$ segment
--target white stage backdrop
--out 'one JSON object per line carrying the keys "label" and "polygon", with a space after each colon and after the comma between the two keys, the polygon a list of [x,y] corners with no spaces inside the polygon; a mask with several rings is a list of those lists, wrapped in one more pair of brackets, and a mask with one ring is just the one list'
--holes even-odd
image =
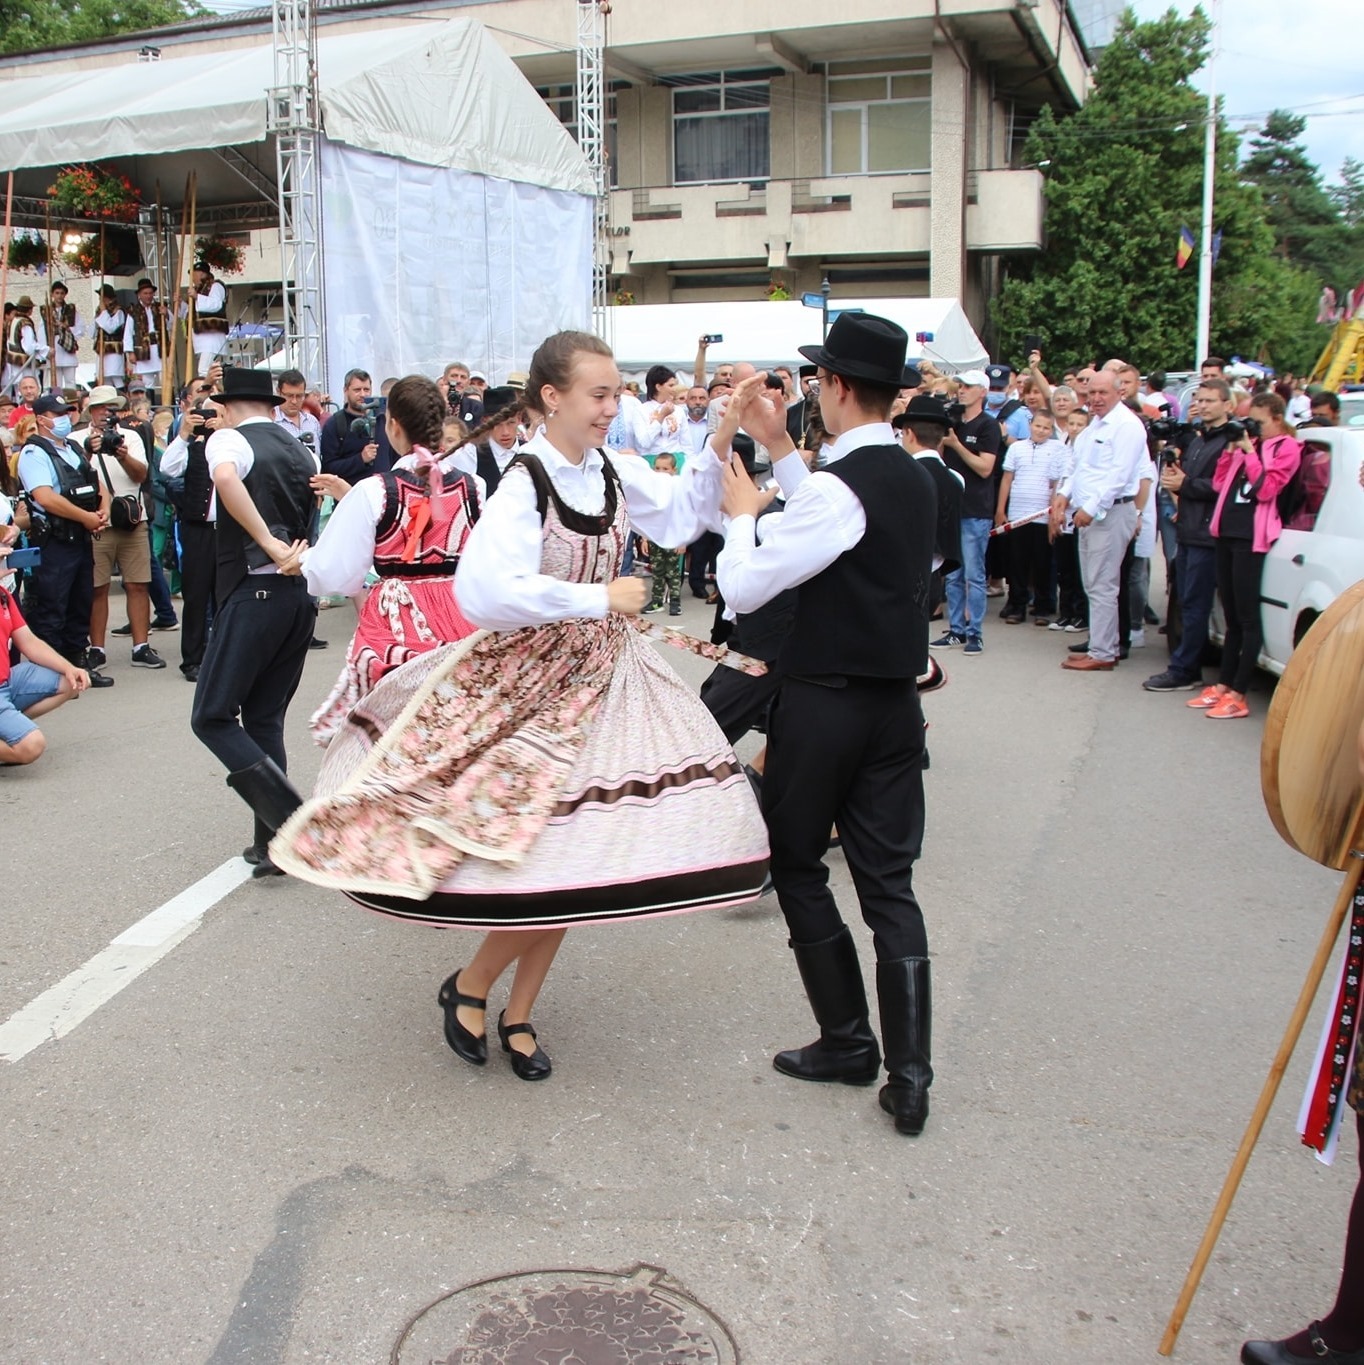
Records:
{"label": "white stage backdrop", "polygon": [[436,377],[448,361],[463,360],[498,385],[512,371],[526,369],[535,347],[553,331],[590,325],[592,203],[586,196],[393,159],[325,141],[322,147],[324,307],[331,395],[340,402],[342,375],[353,366],[369,370],[377,389],[382,378],[416,372]]}

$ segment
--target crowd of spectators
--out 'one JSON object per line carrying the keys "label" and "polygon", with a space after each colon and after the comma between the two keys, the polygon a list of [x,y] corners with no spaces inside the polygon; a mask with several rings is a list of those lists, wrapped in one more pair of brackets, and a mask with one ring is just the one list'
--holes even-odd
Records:
{"label": "crowd of spectators", "polygon": [[[1110,668],[1147,643],[1149,629],[1177,632],[1169,665],[1145,680],[1151,691],[1194,690],[1190,703],[1221,719],[1247,715],[1246,691],[1261,644],[1257,589],[1265,555],[1284,525],[1309,525],[1324,492],[1320,455],[1295,432],[1339,422],[1339,398],[1289,377],[1245,387],[1229,381],[1224,360],[1208,356],[1186,404],[1158,370],[1145,373],[1120,358],[1049,373],[1036,350],[1020,371],[1002,363],[949,375],[926,363],[907,370],[896,413],[918,396],[938,399],[952,416],[940,454],[961,484],[960,563],[939,578],[935,648],[983,654],[989,599],[1003,598],[998,619],[1088,638],[1071,646],[1066,666],[1081,669]],[[32,719],[87,687],[105,689],[111,639],[127,638],[133,667],[161,671],[167,665],[150,636],[181,629],[181,675],[195,681],[212,618],[213,490],[204,475],[203,445],[223,418],[211,397],[222,376],[217,364],[181,389],[175,409],[158,409],[142,380],[46,394],[30,375],[0,397],[0,534],[7,549],[38,548],[37,563],[0,576],[0,634],[11,648],[0,668],[0,762],[28,762],[42,750]],[[366,475],[387,472],[396,463],[385,432],[385,397],[395,381],[348,370],[336,405],[298,370],[281,374],[276,419],[319,457],[317,534],[333,499]],[[676,473],[703,448],[736,384],[757,371],[752,363],[709,365],[703,337],[690,374],[657,364],[623,389],[606,445]],[[495,478],[539,420],[517,373],[495,390],[475,367],[452,361],[435,380],[448,406],[441,454],[457,466]],[[680,615],[682,590],[722,608],[714,579],[722,535],[711,530],[691,546],[657,547],[635,539],[631,565],[653,577],[652,609]],[[788,432],[817,468],[829,455],[814,366],[775,366],[766,380],[786,404]],[[1213,602],[1220,595],[1228,625],[1218,680],[1204,688],[1202,665]],[[1165,560],[1169,603],[1164,617],[1149,602],[1151,561],[1158,549]],[[111,587],[119,581],[127,620],[110,629]],[[495,417],[502,419],[470,446],[468,432]]]}

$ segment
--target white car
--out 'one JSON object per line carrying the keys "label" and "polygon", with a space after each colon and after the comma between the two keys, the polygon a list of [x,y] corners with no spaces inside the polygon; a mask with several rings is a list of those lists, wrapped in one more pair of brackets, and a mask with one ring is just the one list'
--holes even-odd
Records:
{"label": "white car", "polygon": [[[1364,459],[1364,427],[1307,428],[1298,434],[1304,443],[1305,502],[1267,555],[1260,589],[1264,646],[1257,662],[1268,671],[1281,676],[1294,648],[1317,618],[1344,590],[1364,578],[1364,491],[1359,482]],[[1215,606],[1209,631],[1218,646],[1224,640],[1224,620],[1220,600]]]}

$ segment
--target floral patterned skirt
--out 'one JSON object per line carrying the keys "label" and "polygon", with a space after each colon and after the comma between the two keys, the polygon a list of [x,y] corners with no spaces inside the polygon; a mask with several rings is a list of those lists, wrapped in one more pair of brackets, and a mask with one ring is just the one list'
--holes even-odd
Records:
{"label": "floral patterned skirt", "polygon": [[700,701],[628,622],[614,617],[472,636],[421,655],[388,674],[355,707],[327,751],[314,795],[280,831],[270,849],[272,860],[289,874],[342,891],[369,908],[403,918],[463,927],[539,929],[677,913],[756,899],[768,867],[765,827],[741,765]]}

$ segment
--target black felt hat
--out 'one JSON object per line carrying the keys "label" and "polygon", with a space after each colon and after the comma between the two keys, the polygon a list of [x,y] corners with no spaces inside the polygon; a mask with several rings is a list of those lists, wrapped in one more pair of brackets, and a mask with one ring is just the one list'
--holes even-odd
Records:
{"label": "black felt hat", "polygon": [[236,400],[260,402],[276,406],[285,401],[277,392],[273,377],[266,371],[240,367],[225,367],[223,371],[222,391],[210,395],[211,401],[218,403],[227,403]]}
{"label": "black felt hat", "polygon": [[800,346],[798,351],[809,361],[833,374],[880,384],[897,389],[902,385],[908,339],[907,333],[893,321],[870,314],[844,313],[833,322],[823,346]]}
{"label": "black felt hat", "polygon": [[481,398],[485,415],[490,416],[504,409],[524,402],[524,391],[508,386],[501,386],[486,389]]}
{"label": "black felt hat", "polygon": [[927,394],[918,394],[911,398],[904,412],[896,415],[892,423],[897,430],[903,429],[912,421],[941,425],[945,430],[953,426],[953,420],[948,413],[946,404],[939,396]]}
{"label": "black felt hat", "polygon": [[738,455],[746,471],[751,475],[768,471],[771,463],[767,458],[759,459],[756,445],[752,438],[743,432],[737,432],[732,439],[731,444],[733,453]]}

